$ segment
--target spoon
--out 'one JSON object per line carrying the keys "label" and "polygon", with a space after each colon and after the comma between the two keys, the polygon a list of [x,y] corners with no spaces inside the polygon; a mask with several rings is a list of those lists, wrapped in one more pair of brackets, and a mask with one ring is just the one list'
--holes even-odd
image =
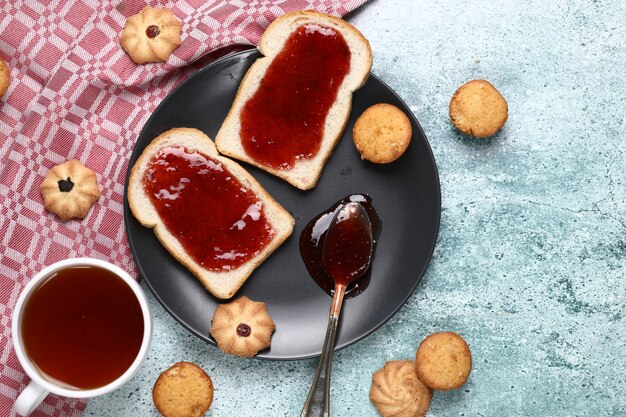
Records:
{"label": "spoon", "polygon": [[361,204],[353,202],[344,205],[335,215],[328,229],[325,239],[322,252],[322,264],[335,283],[334,292],[324,344],[319,363],[307,398],[300,417],[330,417],[330,382],[333,352],[337,333],[338,321],[347,285],[364,274],[369,267],[372,255],[373,247],[372,226],[367,213]]}

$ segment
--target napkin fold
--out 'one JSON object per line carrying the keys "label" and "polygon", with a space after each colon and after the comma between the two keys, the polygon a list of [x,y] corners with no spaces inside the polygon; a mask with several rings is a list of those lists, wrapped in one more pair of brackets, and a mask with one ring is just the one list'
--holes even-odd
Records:
{"label": "napkin fold", "polygon": [[[16,416],[12,406],[16,398],[29,382],[16,357],[11,338],[11,314],[19,293],[33,275],[48,265],[66,258],[84,256],[107,260],[138,276],[126,238],[123,219],[124,183],[131,153],[140,130],[158,104],[176,85],[215,58],[214,52],[232,45],[256,45],[265,28],[278,16],[292,10],[311,9],[341,17],[367,0],[256,0],[193,0],[162,2],[149,1],[151,7],[169,7],[183,24],[182,43],[166,63],[135,65],[119,45],[119,37],[127,17],[138,12],[148,4],[136,0],[120,1],[67,0],[62,2],[6,1],[0,7],[0,55],[11,67],[11,84],[0,105],[0,416]],[[62,222],[44,210],[39,187],[49,168],[74,157],[97,173],[102,196],[83,221]],[[49,395],[32,417],[54,416],[81,416],[87,402]]]}

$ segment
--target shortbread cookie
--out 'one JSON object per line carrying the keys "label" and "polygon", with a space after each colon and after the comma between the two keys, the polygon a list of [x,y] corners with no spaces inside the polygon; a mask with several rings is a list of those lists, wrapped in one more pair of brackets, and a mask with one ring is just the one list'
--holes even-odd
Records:
{"label": "shortbread cookie", "polygon": [[464,339],[459,335],[453,332],[443,332],[433,334],[424,339],[420,345],[416,353],[416,369],[418,377],[428,386],[433,389],[440,390],[452,390],[461,387],[467,380],[471,371],[472,359],[470,350]]}
{"label": "shortbread cookie", "polygon": [[95,172],[81,164],[78,160],[71,160],[62,164],[55,166],[49,170],[47,175],[41,185],[40,188],[46,210],[57,215],[64,221],[74,218],[84,218],[90,209],[98,200],[100,196],[100,192]]}
{"label": "shortbread cookie", "polygon": [[487,137],[495,134],[503,127],[508,117],[508,109],[507,102],[494,86],[485,80],[472,80],[460,87],[453,96],[450,103],[450,116],[453,123],[459,131],[465,134],[477,137]]}
{"label": "shortbread cookie", "polygon": [[414,362],[409,360],[389,361],[385,363],[384,367],[372,375],[372,385],[370,391],[370,399],[382,417],[423,417],[428,410],[432,397],[432,390],[425,385],[417,376]]}
{"label": "shortbread cookie", "polygon": [[120,38],[121,45],[135,63],[140,64],[152,62],[163,62],[167,61],[172,52],[181,45],[181,36],[182,24],[169,9],[146,7],[137,14],[129,17],[126,22]]}
{"label": "shortbread cookie", "polygon": [[265,303],[253,301],[247,297],[243,296],[229,303],[219,305],[215,311],[210,332],[217,342],[218,348],[226,353],[246,357],[254,356],[260,351],[269,347],[271,343],[271,337],[276,327],[269,314]]}
{"label": "shortbread cookie", "polygon": [[353,128],[353,141],[362,158],[375,163],[388,163],[396,160],[405,152],[411,142],[412,132],[410,120],[402,110],[390,104],[381,103],[369,107],[357,120]]}
{"label": "shortbread cookie", "polygon": [[7,63],[0,57],[0,97],[2,97],[7,91],[10,84],[10,69]]}
{"label": "shortbread cookie", "polygon": [[213,401],[214,389],[211,379],[202,368],[191,362],[178,362],[161,374],[156,381],[152,391],[153,401],[160,414],[165,417],[202,417],[210,407]]}

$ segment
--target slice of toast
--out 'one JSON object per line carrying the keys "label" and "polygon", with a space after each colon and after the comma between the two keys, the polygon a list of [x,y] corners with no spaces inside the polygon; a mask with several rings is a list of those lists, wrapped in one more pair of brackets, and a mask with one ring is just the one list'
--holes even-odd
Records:
{"label": "slice of toast", "polygon": [[[170,253],[199,279],[208,291],[218,298],[227,299],[234,295],[254,270],[293,232],[294,220],[290,214],[272,198],[254,178],[236,162],[219,155],[212,140],[201,131],[191,128],[175,128],[161,134],[151,142],[139,158],[132,169],[127,190],[129,205],[133,214],[142,225],[153,229],[157,238]],[[144,187],[143,179],[151,160],[162,149],[171,146],[182,146],[189,152],[198,151],[221,164],[246,188],[251,191],[262,203],[263,214],[275,232],[270,241],[252,258],[245,263],[230,270],[210,270],[197,263],[186,251],[181,243],[175,236],[176,231],[168,230],[159,215]],[[206,193],[211,193],[212,189],[207,189]]]}
{"label": "slice of toast", "polygon": [[[316,185],[326,162],[340,139],[350,114],[353,92],[364,85],[369,75],[372,63],[372,54],[369,43],[358,30],[341,19],[311,11],[296,11],[277,18],[267,29],[260,40],[259,51],[265,56],[258,59],[250,68],[242,81],[230,110],[216,137],[216,146],[220,152],[231,157],[247,162],[283,179],[298,188],[305,190],[312,188]],[[265,74],[286,43],[291,34],[303,26],[310,24],[317,25],[335,30],[342,35],[350,51],[350,67],[338,89],[336,98],[328,111],[323,127],[321,144],[318,153],[309,158],[298,158],[290,169],[277,169],[256,160],[247,153],[242,142],[241,131],[241,114],[247,102],[252,98],[263,81]],[[289,75],[297,78],[297,73]]]}

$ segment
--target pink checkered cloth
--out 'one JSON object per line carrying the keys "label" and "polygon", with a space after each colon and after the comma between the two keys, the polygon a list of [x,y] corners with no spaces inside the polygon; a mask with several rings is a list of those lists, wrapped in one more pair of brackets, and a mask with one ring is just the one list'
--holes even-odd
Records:
{"label": "pink checkered cloth", "polygon": [[[367,0],[257,0],[194,0],[162,2],[150,6],[170,8],[183,23],[182,44],[165,64],[135,65],[119,46],[119,36],[127,17],[140,11],[147,3],[134,0],[112,2],[89,0],[44,1],[40,0],[0,2],[0,55],[10,66],[12,79],[8,92],[0,101],[0,367],[0,416],[14,416],[13,405],[15,399],[29,381],[15,356],[11,336],[11,313],[19,293],[32,276],[45,266],[66,258],[84,256],[107,260],[138,276],[126,239],[123,218],[124,182],[132,149],[143,125],[159,103],[176,85],[212,59],[208,53],[232,44],[256,45],[265,28],[276,17],[290,10],[313,9],[341,17]],[[102,196],[84,220],[64,222],[44,210],[39,186],[50,167],[75,157],[97,173]],[[85,408],[86,401],[51,396],[31,415],[36,416],[80,416]]]}

